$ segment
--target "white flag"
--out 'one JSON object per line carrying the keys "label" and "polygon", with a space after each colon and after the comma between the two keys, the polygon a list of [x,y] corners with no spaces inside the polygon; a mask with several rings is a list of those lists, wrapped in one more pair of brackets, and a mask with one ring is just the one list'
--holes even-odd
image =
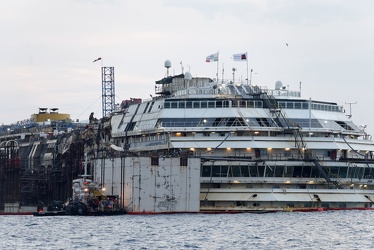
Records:
{"label": "white flag", "polygon": [[233,56],[233,60],[236,61],[246,61],[247,59],[247,53],[237,53],[239,54],[234,54]]}
{"label": "white flag", "polygon": [[214,62],[218,61],[218,53],[216,53],[211,55],[210,55],[206,57],[206,62]]}

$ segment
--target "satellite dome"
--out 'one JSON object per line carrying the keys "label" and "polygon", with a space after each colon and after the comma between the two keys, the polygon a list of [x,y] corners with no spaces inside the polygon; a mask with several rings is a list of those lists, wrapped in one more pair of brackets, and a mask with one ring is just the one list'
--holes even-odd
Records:
{"label": "satellite dome", "polygon": [[171,63],[170,60],[166,60],[164,63],[164,67],[166,68],[170,68],[171,67]]}
{"label": "satellite dome", "polygon": [[184,76],[184,79],[187,80],[191,80],[192,78],[192,76],[190,72],[186,72]]}
{"label": "satellite dome", "polygon": [[276,81],[275,86],[275,90],[279,90],[282,89],[283,85],[284,84],[280,81]]}

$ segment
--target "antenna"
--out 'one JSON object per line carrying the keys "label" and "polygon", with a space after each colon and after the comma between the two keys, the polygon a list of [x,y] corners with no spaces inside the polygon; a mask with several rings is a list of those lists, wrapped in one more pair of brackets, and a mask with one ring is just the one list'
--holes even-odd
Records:
{"label": "antenna", "polygon": [[233,71],[232,75],[233,73],[233,84],[235,81],[235,74],[236,68],[232,68],[232,73]]}
{"label": "antenna", "polygon": [[253,70],[252,68],[250,72],[250,76],[249,85],[253,84],[252,83],[252,76]]}
{"label": "antenna", "polygon": [[345,104],[348,104],[350,108],[350,110],[349,115],[345,115],[350,119],[352,116],[352,109],[351,108],[352,104],[357,104],[357,100],[356,102],[347,102],[349,103],[345,102]]}
{"label": "antenna", "polygon": [[183,61],[180,62],[182,74],[184,74],[184,68],[182,62]]}
{"label": "antenna", "polygon": [[171,67],[171,63],[170,60],[166,60],[164,63],[164,67],[167,68],[167,78],[169,75],[169,68]]}
{"label": "antenna", "polygon": [[222,63],[222,82],[223,84],[224,74],[224,63]]}

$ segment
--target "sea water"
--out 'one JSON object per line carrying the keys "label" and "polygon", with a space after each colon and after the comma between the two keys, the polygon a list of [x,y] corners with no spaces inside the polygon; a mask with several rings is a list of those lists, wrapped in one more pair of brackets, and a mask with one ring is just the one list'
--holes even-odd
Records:
{"label": "sea water", "polygon": [[52,217],[14,216],[0,216],[0,225],[1,249],[374,249],[374,211],[325,211],[321,212],[285,212],[262,214],[252,214],[248,213],[236,214],[175,214],[153,215],[128,215],[101,217],[56,216]]}

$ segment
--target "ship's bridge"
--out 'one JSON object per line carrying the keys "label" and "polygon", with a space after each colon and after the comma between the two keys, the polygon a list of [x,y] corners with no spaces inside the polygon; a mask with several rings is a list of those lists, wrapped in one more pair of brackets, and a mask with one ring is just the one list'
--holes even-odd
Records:
{"label": "ship's bridge", "polygon": [[166,77],[156,82],[155,91],[158,94],[164,97],[176,97],[185,96],[203,98],[201,97],[233,96],[237,97],[240,96],[247,97],[253,95],[258,95],[266,93],[275,97],[276,98],[300,98],[301,95],[300,91],[292,91],[285,87],[283,87],[280,81],[276,82],[275,89],[269,89],[266,87],[248,84],[241,82],[234,82],[231,80],[223,80],[217,81],[210,78],[202,77],[186,77],[189,73]]}

